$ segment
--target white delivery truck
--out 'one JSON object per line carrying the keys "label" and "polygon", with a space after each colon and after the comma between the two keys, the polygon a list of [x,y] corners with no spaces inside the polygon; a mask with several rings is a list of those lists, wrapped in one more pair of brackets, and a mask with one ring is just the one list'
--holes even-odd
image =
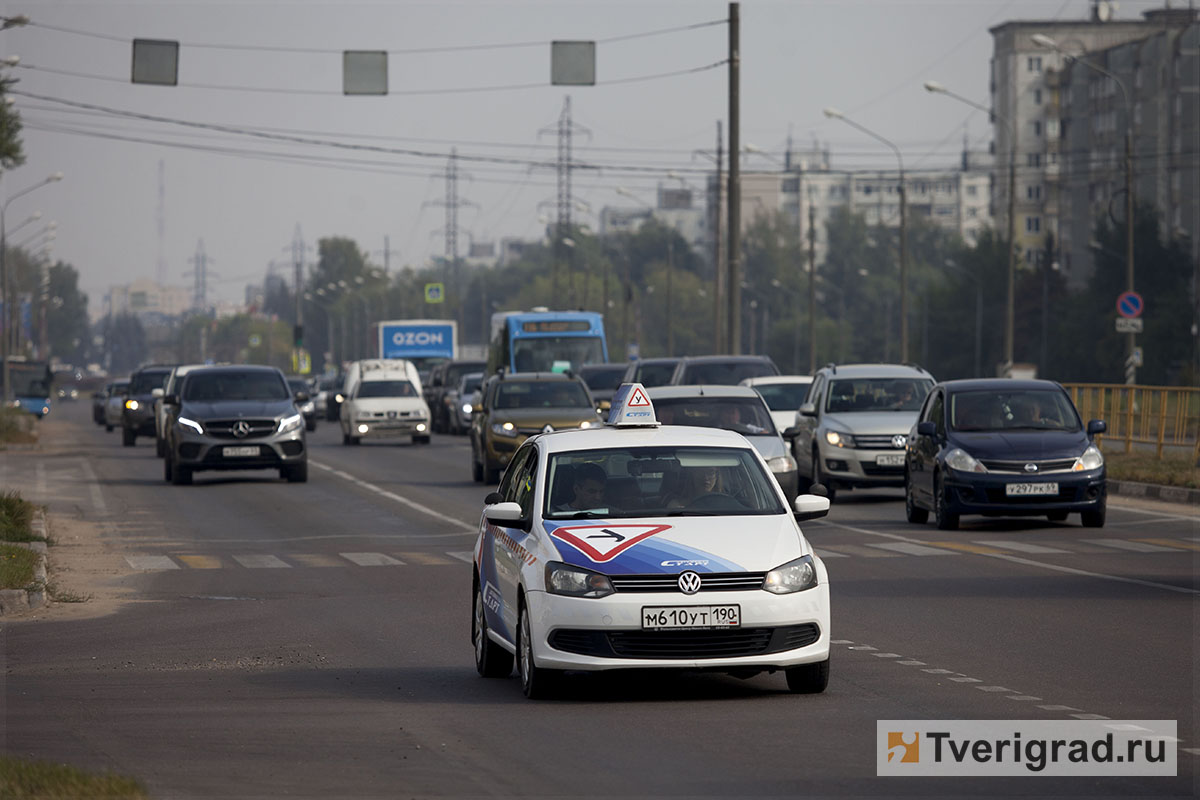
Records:
{"label": "white delivery truck", "polygon": [[430,412],[423,396],[419,374],[415,365],[406,359],[371,359],[353,362],[348,369],[342,392],[344,398],[339,411],[344,445],[358,445],[363,438],[382,438],[411,436],[413,444],[428,444],[430,440]]}

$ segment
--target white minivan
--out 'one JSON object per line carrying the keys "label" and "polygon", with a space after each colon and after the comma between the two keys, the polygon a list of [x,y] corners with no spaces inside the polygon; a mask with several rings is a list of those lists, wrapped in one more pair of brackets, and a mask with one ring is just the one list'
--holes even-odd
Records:
{"label": "white minivan", "polygon": [[413,444],[429,444],[430,411],[423,397],[420,379],[417,369],[410,361],[402,359],[371,359],[352,363],[347,373],[342,393],[345,398],[340,407],[340,421],[345,445],[358,445],[362,438],[377,438],[411,436]]}

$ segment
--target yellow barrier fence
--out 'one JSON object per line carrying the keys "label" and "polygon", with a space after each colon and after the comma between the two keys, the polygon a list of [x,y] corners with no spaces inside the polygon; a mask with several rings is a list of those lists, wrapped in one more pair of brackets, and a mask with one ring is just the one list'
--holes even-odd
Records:
{"label": "yellow barrier fence", "polygon": [[1154,445],[1157,457],[1161,460],[1165,447],[1177,452],[1189,447],[1194,460],[1200,455],[1200,387],[1166,387],[1114,384],[1070,383],[1064,385],[1084,420],[1103,419],[1107,422],[1106,440],[1124,442],[1124,452],[1132,452],[1135,445]]}

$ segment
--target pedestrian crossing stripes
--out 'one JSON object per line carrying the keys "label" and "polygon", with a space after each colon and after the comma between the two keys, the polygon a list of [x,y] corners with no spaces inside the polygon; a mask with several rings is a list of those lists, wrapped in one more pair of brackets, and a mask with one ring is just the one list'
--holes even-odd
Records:
{"label": "pedestrian crossing stripes", "polygon": [[[905,557],[950,556],[967,554],[990,555],[1072,555],[1106,553],[1141,554],[1192,553],[1200,550],[1196,537],[1121,539],[1114,538],[1058,540],[1037,544],[1020,540],[992,539],[972,541],[892,542],[869,542],[858,544],[825,544],[815,547],[817,555],[824,559],[861,558],[873,559]],[[390,552],[345,552],[334,554],[302,553],[220,555],[191,553],[164,555],[136,554],[123,557],[130,568],[139,571],[156,571],[186,569],[207,570],[231,568],[262,569],[362,567],[446,566],[473,562],[473,551],[394,551]]]}

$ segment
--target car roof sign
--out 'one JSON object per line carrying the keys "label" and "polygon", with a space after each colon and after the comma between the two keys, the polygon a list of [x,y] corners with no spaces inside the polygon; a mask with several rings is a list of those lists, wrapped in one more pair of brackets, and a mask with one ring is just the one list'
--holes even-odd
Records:
{"label": "car roof sign", "polygon": [[607,424],[614,427],[656,427],[660,425],[656,417],[654,408],[643,385],[639,383],[625,383],[620,386],[613,398]]}

